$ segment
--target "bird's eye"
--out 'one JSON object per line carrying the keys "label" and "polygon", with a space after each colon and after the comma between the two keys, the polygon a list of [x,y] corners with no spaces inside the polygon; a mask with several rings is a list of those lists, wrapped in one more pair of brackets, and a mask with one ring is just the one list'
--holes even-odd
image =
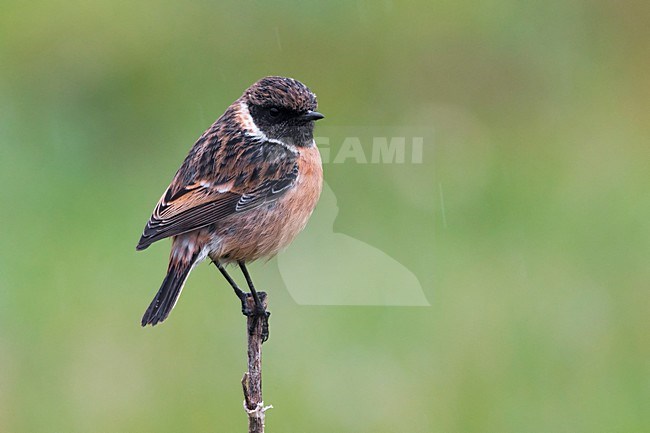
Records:
{"label": "bird's eye", "polygon": [[275,107],[271,107],[269,110],[269,113],[271,117],[278,117],[280,113],[280,111],[279,109]]}

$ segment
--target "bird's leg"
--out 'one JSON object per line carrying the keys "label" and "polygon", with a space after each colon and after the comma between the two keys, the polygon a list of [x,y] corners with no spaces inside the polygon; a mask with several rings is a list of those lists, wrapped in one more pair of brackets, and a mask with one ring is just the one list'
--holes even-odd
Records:
{"label": "bird's leg", "polygon": [[247,282],[249,288],[254,299],[257,310],[265,310],[261,302],[258,294],[254,287],[252,280],[248,271],[243,261],[237,261],[244,275]]}
{"label": "bird's leg", "polygon": [[[268,328],[268,317],[270,316],[270,312],[266,311],[260,299],[260,294],[255,289],[249,274],[243,262],[239,262],[251,291],[251,294],[242,291],[220,262],[215,260],[213,262],[233,289],[235,294],[240,300],[242,308],[242,314],[248,317],[252,316],[254,319],[249,329],[249,334],[252,334],[259,317],[263,317],[262,342],[267,341],[269,333]],[[253,298],[255,306],[255,310],[251,310],[248,306],[247,299],[250,295]]]}
{"label": "bird's leg", "polygon": [[246,316],[253,314],[249,309],[246,301],[248,294],[244,292],[239,288],[237,284],[227,272],[226,270],[220,262],[215,260],[213,262],[228,282],[232,287],[236,295],[240,300],[242,307],[242,314]]}
{"label": "bird's leg", "polygon": [[269,327],[268,323],[270,312],[266,310],[262,302],[258,293],[255,288],[249,273],[245,265],[244,261],[237,261],[240,267],[249,287],[252,296],[255,302],[255,309],[256,307],[255,316],[256,320],[261,317],[263,319],[262,332],[262,342],[267,341],[269,334]]}

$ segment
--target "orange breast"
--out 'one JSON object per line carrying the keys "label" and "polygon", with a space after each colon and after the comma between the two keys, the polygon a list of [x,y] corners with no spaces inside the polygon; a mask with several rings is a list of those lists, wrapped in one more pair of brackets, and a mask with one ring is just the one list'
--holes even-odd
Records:
{"label": "orange breast", "polygon": [[316,146],[305,148],[300,148],[298,162],[299,173],[295,185],[274,203],[257,208],[237,216],[237,220],[232,221],[227,231],[220,233],[221,237],[220,248],[210,254],[213,259],[226,256],[228,260],[238,260],[251,261],[263,257],[271,257],[290,244],[295,237],[305,226],[317,202],[321,192],[323,176],[321,158]]}

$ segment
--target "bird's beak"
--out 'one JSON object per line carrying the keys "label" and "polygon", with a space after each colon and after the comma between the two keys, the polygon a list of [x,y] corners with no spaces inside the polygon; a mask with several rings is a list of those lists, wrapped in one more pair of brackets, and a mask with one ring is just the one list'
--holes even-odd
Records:
{"label": "bird's beak", "polygon": [[301,116],[300,116],[303,120],[308,121],[315,121],[321,119],[323,119],[325,116],[319,112],[310,110],[306,113]]}

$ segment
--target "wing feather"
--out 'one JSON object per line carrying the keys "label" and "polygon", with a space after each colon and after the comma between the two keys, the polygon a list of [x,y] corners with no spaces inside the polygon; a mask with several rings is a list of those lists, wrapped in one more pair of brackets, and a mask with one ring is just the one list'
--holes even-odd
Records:
{"label": "wing feather", "polygon": [[[187,173],[194,169],[192,160],[206,161],[205,152],[196,151],[197,142],[176,175],[170,186],[162,196],[144,230],[136,249],[141,250],[161,239],[177,235],[210,225],[217,224],[226,218],[237,213],[249,211],[264,204],[277,200],[294,185],[298,175],[298,167],[296,154],[278,143],[266,142],[254,145],[258,148],[253,151],[250,147],[228,146],[220,152],[213,152],[213,167],[218,167],[217,173],[210,173],[209,169],[202,178],[194,179]],[[240,147],[239,153],[232,151]]]}

